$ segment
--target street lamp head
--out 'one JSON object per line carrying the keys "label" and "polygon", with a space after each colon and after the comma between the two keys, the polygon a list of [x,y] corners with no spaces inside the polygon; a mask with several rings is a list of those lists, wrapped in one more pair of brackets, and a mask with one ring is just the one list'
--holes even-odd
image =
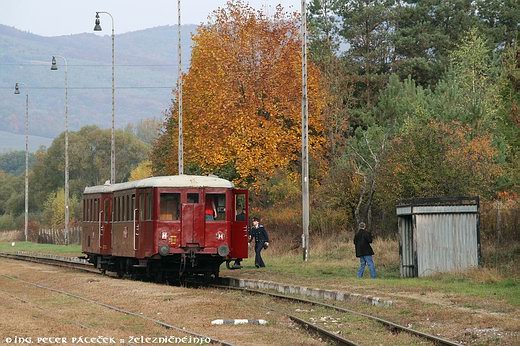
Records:
{"label": "street lamp head", "polygon": [[99,13],[97,11],[96,13],[95,26],[93,30],[96,31],[102,31],[102,29],[100,25]]}
{"label": "street lamp head", "polygon": [[15,85],[15,89],[14,94],[18,95],[19,93],[20,95],[19,83],[16,83]]}
{"label": "street lamp head", "polygon": [[55,56],[52,57],[51,70],[54,71],[58,70],[58,69]]}

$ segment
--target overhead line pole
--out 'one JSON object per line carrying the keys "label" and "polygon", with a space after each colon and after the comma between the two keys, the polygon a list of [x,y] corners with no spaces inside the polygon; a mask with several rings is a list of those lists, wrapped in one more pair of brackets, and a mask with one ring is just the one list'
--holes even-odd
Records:
{"label": "overhead line pole", "polygon": [[306,1],[302,0],[301,5],[301,27],[302,49],[302,98],[301,102],[302,122],[302,220],[303,232],[302,236],[303,258],[304,261],[308,261],[309,255],[309,211],[310,207],[309,198],[309,173],[308,150],[308,108],[307,85],[307,28]]}
{"label": "overhead line pole", "polygon": [[184,172],[183,165],[184,161],[183,156],[183,125],[182,102],[182,66],[181,33],[181,0],[178,0],[178,86],[177,84],[178,92],[178,132],[178,174],[183,176]]}
{"label": "overhead line pole", "polygon": [[29,159],[28,142],[29,118],[28,109],[29,111],[29,95],[27,89],[29,88],[23,83],[15,83],[15,95],[20,94],[19,88],[23,85],[26,90],[26,94],[25,125],[25,181],[24,196],[25,200],[24,207],[24,229],[25,241],[28,242],[28,201],[29,197],[28,186],[29,182],[28,177],[28,168],[29,164],[28,163]]}

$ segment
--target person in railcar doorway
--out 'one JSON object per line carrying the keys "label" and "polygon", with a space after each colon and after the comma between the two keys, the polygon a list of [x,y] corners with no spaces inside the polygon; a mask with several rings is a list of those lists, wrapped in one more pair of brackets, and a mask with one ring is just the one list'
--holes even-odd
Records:
{"label": "person in railcar doorway", "polygon": [[216,209],[214,197],[211,195],[206,195],[205,204],[205,220],[208,221],[212,221],[216,220],[217,216],[217,211]]}
{"label": "person in railcar doorway", "polygon": [[364,222],[359,223],[358,231],[355,236],[354,240],[356,255],[360,260],[360,266],[357,273],[357,278],[362,278],[364,273],[365,267],[368,265],[370,273],[370,277],[373,279],[376,278],[376,274],[375,265],[372,256],[375,254],[370,244],[372,241],[372,234],[366,230],[366,226]]}
{"label": "person in railcar doorway", "polygon": [[261,256],[261,251],[269,246],[269,241],[268,234],[264,227],[260,222],[260,219],[257,217],[253,217],[252,222],[253,226],[250,230],[249,239],[250,244],[253,239],[255,240],[255,264],[256,268],[265,267],[265,264]]}

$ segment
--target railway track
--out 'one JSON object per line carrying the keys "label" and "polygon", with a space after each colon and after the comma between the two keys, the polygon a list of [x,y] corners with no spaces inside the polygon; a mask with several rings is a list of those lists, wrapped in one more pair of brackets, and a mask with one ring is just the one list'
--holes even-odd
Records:
{"label": "railway track", "polygon": [[[320,307],[336,311],[342,313],[356,316],[380,323],[384,326],[392,333],[404,332],[419,338],[421,338],[437,345],[450,346],[460,346],[461,344],[441,337],[419,331],[413,329],[378,317],[342,307],[317,301],[286,295],[259,290],[220,285],[209,285],[215,288],[240,291],[252,294],[266,295],[273,298],[284,300],[295,303],[301,303]],[[62,259],[49,258],[33,255],[27,255],[0,253],[0,257],[51,265],[85,271],[92,273],[100,274],[101,273],[90,264],[73,262]],[[323,339],[334,344],[341,345],[357,345],[356,342],[349,340],[318,326],[314,323],[302,319],[298,317],[286,314],[293,322],[301,326],[311,332],[317,334]],[[161,321],[157,321],[162,327],[178,330],[179,327],[169,325]],[[119,311],[117,307],[106,306],[102,303],[98,304]],[[224,345],[230,345],[222,341],[215,340],[216,343]],[[144,317],[141,315],[129,312],[127,314]],[[199,335],[195,333],[190,333],[183,329],[180,329],[184,332],[194,335]],[[128,312],[121,311],[123,314]],[[149,319],[155,322],[157,320]],[[68,294],[64,291],[63,294]]]}
{"label": "railway track", "polygon": [[[123,314],[149,321],[162,327],[169,330],[174,330],[204,340],[208,340],[212,344],[216,344],[226,346],[234,346],[231,343],[224,341],[189,330],[183,327],[178,326],[135,312],[124,309],[113,305],[107,304],[88,298],[84,297],[62,290],[49,287],[35,283],[11,276],[0,274],[5,278],[23,283],[27,285],[50,291],[103,307]],[[0,253],[0,257],[11,259],[20,260],[41,264],[45,264],[72,269],[86,271],[86,272],[99,274],[101,273],[91,265],[86,263],[81,263],[38,256]]]}

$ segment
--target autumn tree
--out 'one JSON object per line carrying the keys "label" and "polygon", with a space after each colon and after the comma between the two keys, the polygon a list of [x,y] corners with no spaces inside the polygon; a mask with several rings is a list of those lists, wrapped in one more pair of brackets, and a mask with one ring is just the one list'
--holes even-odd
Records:
{"label": "autumn tree", "polygon": [[467,125],[457,121],[450,121],[442,122],[438,120],[414,118],[407,121],[400,135],[394,138],[390,144],[391,148],[384,161],[381,193],[384,195],[389,208],[393,208],[398,199],[407,198],[439,196],[478,195],[489,198],[493,195],[495,184],[503,171],[497,160],[498,151],[493,143],[491,134],[481,134]]}
{"label": "autumn tree", "polygon": [[[268,176],[276,170],[297,165],[301,146],[301,46],[298,17],[285,13],[280,6],[273,15],[269,17],[240,2],[228,2],[227,7],[216,10],[208,24],[201,26],[193,38],[193,46],[190,69],[183,79],[183,110],[185,165],[190,173],[219,173],[223,176],[252,184],[260,176]],[[320,75],[311,63],[308,68],[309,112],[309,127],[311,155],[318,156],[324,144],[323,129],[321,118],[325,97],[320,86]],[[157,142],[152,158],[155,167],[155,157],[177,157],[177,107],[172,107],[172,115],[166,122],[166,131]],[[177,160],[169,161],[162,173],[177,173]]]}

